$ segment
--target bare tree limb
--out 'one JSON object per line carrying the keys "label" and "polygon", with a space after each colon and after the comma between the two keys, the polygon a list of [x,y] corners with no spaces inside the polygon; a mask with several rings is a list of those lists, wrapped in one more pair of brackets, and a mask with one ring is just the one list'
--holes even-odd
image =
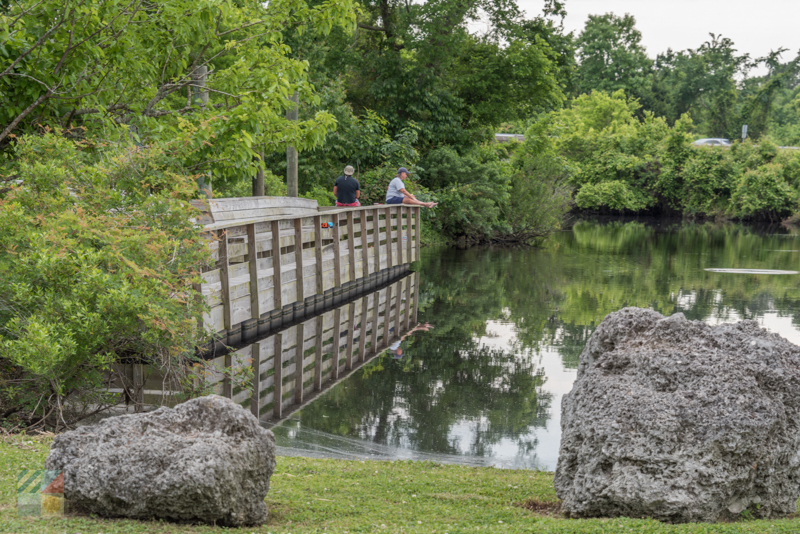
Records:
{"label": "bare tree limb", "polygon": [[52,91],[48,89],[44,94],[40,96],[37,100],[30,105],[11,122],[0,134],[0,142],[8,136],[9,134],[26,116],[43,102],[51,96]]}
{"label": "bare tree limb", "polygon": [[358,22],[356,27],[372,31],[383,32],[387,32],[387,29],[382,27],[373,26]]}

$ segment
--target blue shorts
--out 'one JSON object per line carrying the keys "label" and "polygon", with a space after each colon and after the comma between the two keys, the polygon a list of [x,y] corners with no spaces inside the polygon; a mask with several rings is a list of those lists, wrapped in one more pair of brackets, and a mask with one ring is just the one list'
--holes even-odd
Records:
{"label": "blue shorts", "polygon": [[395,197],[388,199],[386,199],[386,204],[402,204],[405,197],[401,196],[399,197]]}

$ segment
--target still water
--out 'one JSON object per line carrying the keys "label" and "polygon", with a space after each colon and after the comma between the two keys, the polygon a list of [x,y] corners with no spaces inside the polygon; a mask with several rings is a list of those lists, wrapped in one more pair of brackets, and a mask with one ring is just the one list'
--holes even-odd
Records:
{"label": "still water", "polygon": [[[790,273],[800,270],[800,237],[782,228],[760,229],[739,225],[596,222],[577,222],[572,229],[554,235],[542,249],[475,248],[467,250],[444,248],[423,250],[419,292],[419,321],[423,326],[403,341],[400,348],[378,356],[359,371],[274,429],[281,454],[342,458],[421,459],[476,465],[554,470],[558,457],[561,397],[571,389],[582,348],[598,323],[609,313],[627,306],[650,307],[666,315],[682,311],[688,318],[713,324],[750,319],[800,345],[800,275]],[[745,270],[788,271],[782,274],[752,274]]]}

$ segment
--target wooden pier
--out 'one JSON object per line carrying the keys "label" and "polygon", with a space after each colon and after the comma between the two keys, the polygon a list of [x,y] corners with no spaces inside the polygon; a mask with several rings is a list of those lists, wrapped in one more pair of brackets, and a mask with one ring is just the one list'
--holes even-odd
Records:
{"label": "wooden pier", "polygon": [[[281,419],[385,349],[409,329],[416,320],[418,304],[418,274],[409,274],[409,264],[419,259],[420,235],[420,207],[378,205],[355,208],[318,208],[316,201],[294,198],[260,197],[197,202],[203,213],[198,222],[204,224],[215,264],[202,274],[203,283],[196,288],[211,308],[203,317],[203,327],[216,335],[216,342],[205,349],[206,363],[195,371],[213,391],[247,407],[259,418]],[[135,364],[116,366],[137,405],[174,405],[179,391],[159,370]],[[253,377],[244,384],[235,377],[244,375]],[[119,381],[109,391],[122,392]]]}
{"label": "wooden pier", "polygon": [[308,313],[308,309],[320,311],[326,304],[330,307],[345,294],[351,295],[365,290],[367,281],[387,281],[407,270],[410,263],[419,259],[419,207],[379,205],[356,208],[318,208],[316,201],[296,198],[270,197],[210,200],[198,205],[203,211],[203,222],[211,240],[214,267],[203,274],[203,284],[198,288],[211,309],[203,318],[204,329],[216,333],[223,344],[234,346],[268,332]]}

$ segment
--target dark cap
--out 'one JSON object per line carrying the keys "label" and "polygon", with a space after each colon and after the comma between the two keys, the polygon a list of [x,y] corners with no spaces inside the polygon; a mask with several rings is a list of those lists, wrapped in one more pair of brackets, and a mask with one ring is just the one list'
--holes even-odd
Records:
{"label": "dark cap", "polygon": [[409,174],[409,171],[404,167],[400,167],[397,172],[398,177],[400,174],[406,172],[404,173]]}

